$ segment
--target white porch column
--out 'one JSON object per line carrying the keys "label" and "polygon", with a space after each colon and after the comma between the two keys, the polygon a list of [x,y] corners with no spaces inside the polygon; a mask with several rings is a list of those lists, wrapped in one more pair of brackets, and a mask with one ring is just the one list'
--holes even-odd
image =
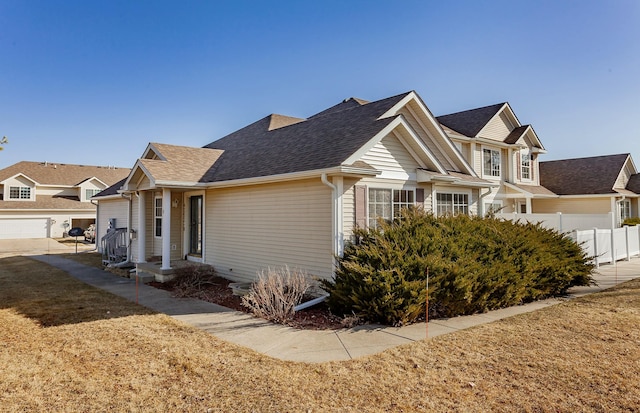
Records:
{"label": "white porch column", "polygon": [[138,194],[138,219],[137,240],[138,256],[137,262],[143,263],[146,262],[146,192],[141,190]]}
{"label": "white porch column", "polygon": [[171,244],[170,234],[171,222],[170,218],[171,212],[171,190],[167,188],[163,188],[162,197],[162,263],[161,270],[167,270],[171,268],[170,264]]}
{"label": "white porch column", "polygon": [[532,212],[532,201],[530,197],[527,197],[526,200],[526,212],[527,214],[531,214]]}

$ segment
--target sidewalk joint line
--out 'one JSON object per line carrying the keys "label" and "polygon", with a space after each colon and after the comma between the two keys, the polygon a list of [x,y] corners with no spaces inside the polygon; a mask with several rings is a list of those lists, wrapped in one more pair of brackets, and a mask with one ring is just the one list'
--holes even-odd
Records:
{"label": "sidewalk joint line", "polygon": [[353,359],[353,358],[345,345],[338,334],[337,330],[336,332],[334,332],[334,333],[347,354],[349,358],[349,359]]}

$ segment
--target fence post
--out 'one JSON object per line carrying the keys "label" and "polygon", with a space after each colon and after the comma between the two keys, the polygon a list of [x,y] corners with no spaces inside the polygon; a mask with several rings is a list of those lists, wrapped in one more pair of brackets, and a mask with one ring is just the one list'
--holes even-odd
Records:
{"label": "fence post", "polygon": [[597,228],[593,228],[593,239],[594,251],[595,269],[599,268],[599,255],[598,251],[597,232]]}
{"label": "fence post", "polygon": [[558,218],[558,222],[559,232],[562,233],[563,231],[563,227],[562,212],[557,212]]}
{"label": "fence post", "polygon": [[617,265],[617,258],[616,254],[617,250],[615,244],[615,235],[614,233],[615,229],[613,228],[609,231],[611,231],[610,235],[611,241],[611,247],[612,263],[613,265]]}
{"label": "fence post", "polygon": [[625,233],[626,253],[626,261],[630,261],[630,251],[629,232],[629,226],[625,226]]}

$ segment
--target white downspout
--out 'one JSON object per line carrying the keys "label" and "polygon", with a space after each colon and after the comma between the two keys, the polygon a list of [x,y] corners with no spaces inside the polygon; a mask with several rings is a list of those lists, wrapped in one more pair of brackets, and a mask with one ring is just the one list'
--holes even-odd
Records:
{"label": "white downspout", "polygon": [[321,179],[322,183],[329,187],[332,192],[332,228],[333,252],[334,256],[338,256],[338,239],[337,216],[337,192],[337,188],[335,185],[328,181],[326,173],[321,173]]}
{"label": "white downspout", "polygon": [[478,204],[479,213],[478,215],[482,217],[485,213],[487,211],[484,211],[484,204],[483,200],[484,198],[492,193],[492,189],[490,188],[487,189],[489,190],[485,193],[480,192],[479,199],[479,206]]}

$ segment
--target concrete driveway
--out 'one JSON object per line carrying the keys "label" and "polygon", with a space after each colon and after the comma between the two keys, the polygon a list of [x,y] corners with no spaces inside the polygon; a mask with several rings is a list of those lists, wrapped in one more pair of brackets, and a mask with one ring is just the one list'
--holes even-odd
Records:
{"label": "concrete driveway", "polygon": [[[0,239],[0,258],[23,255],[39,255],[48,254],[71,253],[75,252],[75,243],[62,243],[50,238],[39,238],[37,239]],[[78,252],[96,249],[94,244],[85,244],[83,240],[78,239]]]}

